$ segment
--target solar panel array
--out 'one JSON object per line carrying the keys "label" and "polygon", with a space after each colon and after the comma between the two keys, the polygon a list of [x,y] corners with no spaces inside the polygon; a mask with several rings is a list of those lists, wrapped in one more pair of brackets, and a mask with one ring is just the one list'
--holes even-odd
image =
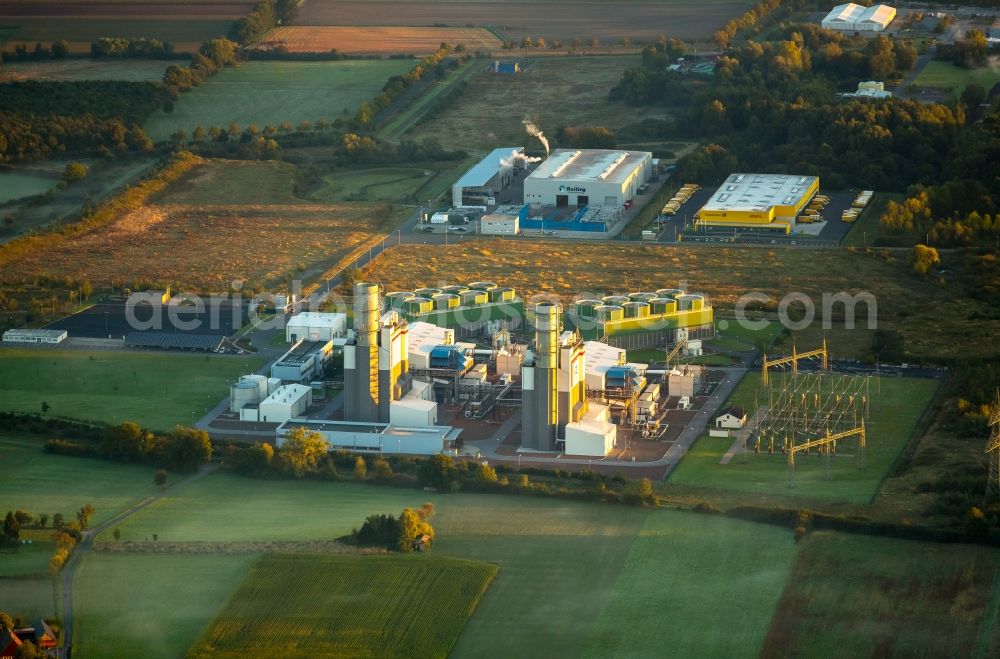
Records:
{"label": "solar panel array", "polygon": [[149,331],[132,331],[125,336],[125,344],[129,346],[202,350],[214,351],[219,349],[226,337],[219,335],[206,335]]}

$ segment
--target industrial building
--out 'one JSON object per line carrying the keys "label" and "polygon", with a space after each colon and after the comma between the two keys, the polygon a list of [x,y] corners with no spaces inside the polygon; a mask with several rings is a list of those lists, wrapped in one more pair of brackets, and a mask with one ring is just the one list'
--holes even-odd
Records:
{"label": "industrial building", "polygon": [[2,336],[3,342],[30,344],[59,344],[67,338],[68,334],[66,330],[48,329],[11,329],[5,331]]}
{"label": "industrial building", "polygon": [[545,206],[598,206],[621,207],[636,196],[638,187],[650,180],[654,173],[652,153],[640,151],[586,149],[581,150],[557,149],[524,180],[524,202],[534,207]]}
{"label": "industrial building", "polygon": [[412,427],[398,427],[390,424],[318,420],[294,420],[279,425],[276,432],[276,445],[281,448],[291,430],[300,428],[319,433],[326,441],[330,450],[343,450],[362,453],[390,453],[416,455],[432,455],[441,453],[457,435],[456,431],[448,426]]}
{"label": "industrial building", "polygon": [[509,187],[516,176],[528,166],[523,146],[496,148],[459,178],[452,186],[452,205],[456,207],[473,206],[493,206],[497,204],[496,196]]}
{"label": "industrial building", "polygon": [[613,448],[616,435],[616,427],[609,422],[608,407],[587,399],[585,344],[578,332],[562,330],[560,305],[551,303],[540,303],[533,310],[535,338],[533,349],[528,352],[521,367],[522,409],[522,448],[548,452],[558,451],[558,440],[563,440],[566,454],[604,457]]}
{"label": "industrial building", "polygon": [[825,29],[849,32],[879,32],[884,31],[896,16],[896,8],[887,5],[878,4],[867,7],[853,3],[847,3],[835,6],[822,20],[821,25]]}
{"label": "industrial building", "polygon": [[338,338],[346,337],[346,326],[347,318],[345,313],[335,313],[313,312],[306,311],[293,316],[286,321],[286,341],[294,343],[300,340],[311,341],[327,341]]}
{"label": "industrial building", "polygon": [[517,235],[520,231],[519,221],[520,221],[519,213],[495,213],[483,215],[479,221],[479,233],[482,235]]}
{"label": "industrial building", "polygon": [[259,403],[246,405],[240,409],[240,421],[283,423],[292,419],[303,416],[312,403],[312,388],[306,385],[298,384],[286,384],[278,387]]}
{"label": "industrial building", "polygon": [[624,295],[606,295],[599,299],[581,299],[576,301],[567,316],[567,324],[579,330],[584,339],[597,340],[622,348],[662,347],[683,341],[689,343],[714,336],[714,309],[706,296],[677,289],[659,289],[655,291],[634,292]]}
{"label": "industrial building", "polygon": [[772,230],[787,234],[795,225],[796,219],[817,193],[819,189],[819,178],[814,176],[735,173],[730,175],[696,215],[696,226],[735,227],[754,230]]}
{"label": "industrial building", "polygon": [[270,372],[272,378],[276,378],[282,381],[294,383],[308,382],[322,376],[326,364],[332,355],[333,349],[333,340],[313,341],[300,340],[287,352],[272,365]]}

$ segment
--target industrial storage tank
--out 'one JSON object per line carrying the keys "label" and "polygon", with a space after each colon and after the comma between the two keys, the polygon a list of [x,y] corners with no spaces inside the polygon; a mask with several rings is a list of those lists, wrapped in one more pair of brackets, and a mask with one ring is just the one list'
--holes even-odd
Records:
{"label": "industrial storage tank", "polygon": [[617,295],[607,295],[602,298],[602,302],[606,305],[616,306],[620,306],[627,302],[631,301],[627,296]]}
{"label": "industrial storage tank", "polygon": [[461,305],[464,307],[482,305],[488,303],[489,297],[486,292],[478,290],[467,290],[460,293]]}
{"label": "industrial storage tank", "polygon": [[601,305],[595,308],[595,315],[597,320],[603,323],[621,321],[624,317],[624,311],[621,306],[609,305]]}
{"label": "industrial storage tank", "polygon": [[685,291],[681,289],[670,289],[667,288],[663,289],[657,289],[656,292],[657,296],[662,298],[664,297],[675,298],[681,295],[685,295]]}
{"label": "industrial storage tank", "polygon": [[236,412],[249,405],[258,403],[267,396],[267,378],[262,375],[251,374],[243,376],[237,381],[231,385],[230,398],[230,412]]}
{"label": "industrial storage tank", "polygon": [[420,297],[431,298],[436,295],[440,294],[444,291],[438,288],[419,288],[414,291],[415,295]]}
{"label": "industrial storage tank", "polygon": [[601,306],[602,302],[598,300],[588,299],[579,299],[574,304],[574,308],[578,317],[585,318],[595,318],[597,307]]}
{"label": "industrial storage tank", "polygon": [[704,308],[704,297],[697,294],[688,294],[677,297],[679,311],[700,310]]}
{"label": "industrial storage tank", "polygon": [[447,293],[458,295],[470,289],[466,286],[462,285],[449,285],[442,288],[442,292]]}
{"label": "industrial storage tank", "polygon": [[446,310],[456,308],[460,306],[460,296],[448,293],[442,293],[433,296],[434,306],[436,310]]}
{"label": "industrial storage tank", "polygon": [[497,284],[494,282],[487,282],[482,281],[478,282],[473,282],[468,285],[468,288],[477,290],[486,291],[497,288]]}
{"label": "industrial storage tank", "polygon": [[659,296],[653,292],[633,292],[628,295],[631,301],[642,302],[647,302]]}
{"label": "industrial storage tank", "polygon": [[676,313],[677,309],[677,301],[671,298],[659,297],[650,301],[652,315],[666,315]]}
{"label": "industrial storage tank", "polygon": [[387,308],[392,309],[402,309],[405,301],[415,296],[413,292],[400,291],[396,291],[385,294]]}
{"label": "industrial storage tank", "polygon": [[634,301],[625,303],[622,306],[625,318],[641,318],[648,317],[650,312],[650,305],[645,302],[640,302]]}
{"label": "industrial storage tank", "polygon": [[407,314],[416,315],[427,313],[433,310],[434,304],[432,300],[424,297],[412,297],[403,303],[404,305],[403,309]]}
{"label": "industrial storage tank", "polygon": [[490,302],[510,302],[514,300],[516,296],[515,293],[515,289],[508,287],[499,287],[489,290],[488,293]]}

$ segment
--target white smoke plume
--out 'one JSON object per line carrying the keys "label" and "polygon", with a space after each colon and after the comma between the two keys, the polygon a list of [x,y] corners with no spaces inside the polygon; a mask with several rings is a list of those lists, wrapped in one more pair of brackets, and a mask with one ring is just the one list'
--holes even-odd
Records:
{"label": "white smoke plume", "polygon": [[538,138],[545,148],[546,154],[548,156],[550,151],[549,142],[540,129],[528,119],[524,119],[522,122],[529,134]]}
{"label": "white smoke plume", "polygon": [[519,152],[516,150],[512,150],[510,155],[501,160],[501,166],[506,167],[512,167],[516,165],[524,165],[531,163],[539,162],[543,159],[539,157],[531,157]]}

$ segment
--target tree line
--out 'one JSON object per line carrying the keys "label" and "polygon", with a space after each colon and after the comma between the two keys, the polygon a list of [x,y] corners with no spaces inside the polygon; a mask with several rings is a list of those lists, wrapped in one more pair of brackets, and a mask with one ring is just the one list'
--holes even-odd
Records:
{"label": "tree line", "polygon": [[235,22],[230,29],[228,37],[242,45],[248,45],[259,41],[271,30],[281,24],[291,23],[298,15],[298,0],[260,0],[248,15]]}
{"label": "tree line", "polygon": [[168,434],[155,434],[131,422],[126,422],[116,426],[109,426],[99,443],[84,443],[61,439],[53,439],[45,443],[44,450],[49,453],[79,457],[99,457],[114,461],[139,463],[186,472],[191,472],[211,460],[214,451],[206,431],[178,426]]}

